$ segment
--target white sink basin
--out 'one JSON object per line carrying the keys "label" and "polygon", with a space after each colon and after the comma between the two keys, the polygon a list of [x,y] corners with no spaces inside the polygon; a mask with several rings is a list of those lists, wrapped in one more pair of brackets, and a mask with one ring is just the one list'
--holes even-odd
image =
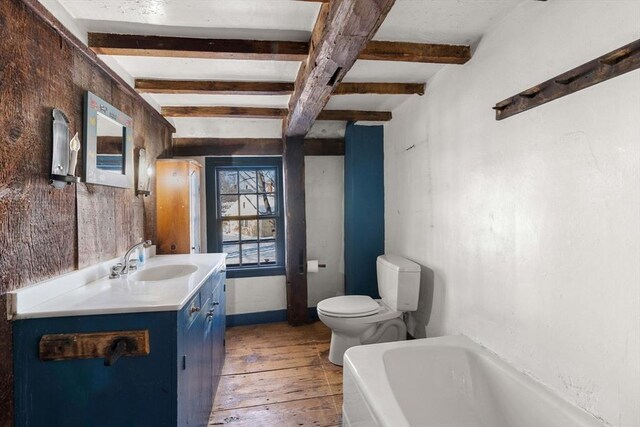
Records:
{"label": "white sink basin", "polygon": [[191,264],[174,264],[172,265],[166,265],[148,268],[135,273],[130,276],[128,280],[137,281],[160,281],[178,278],[192,274],[198,270],[198,266]]}

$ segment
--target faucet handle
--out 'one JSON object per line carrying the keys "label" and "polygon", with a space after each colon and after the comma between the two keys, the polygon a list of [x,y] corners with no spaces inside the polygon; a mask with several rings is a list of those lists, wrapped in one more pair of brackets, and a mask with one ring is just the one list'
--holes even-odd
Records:
{"label": "faucet handle", "polygon": [[111,279],[113,279],[120,278],[122,269],[122,263],[117,263],[111,267],[111,273],[109,277]]}
{"label": "faucet handle", "polygon": [[137,269],[137,265],[138,261],[139,260],[131,258],[128,263],[128,267],[129,271],[136,271]]}

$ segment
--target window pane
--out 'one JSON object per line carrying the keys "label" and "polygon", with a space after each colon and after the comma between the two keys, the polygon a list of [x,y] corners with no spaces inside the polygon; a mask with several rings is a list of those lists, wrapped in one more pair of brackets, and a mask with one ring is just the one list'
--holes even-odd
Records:
{"label": "window pane", "polygon": [[257,216],[257,208],[256,199],[257,199],[256,195],[244,195],[240,197],[240,216]]}
{"label": "window pane", "polygon": [[223,194],[232,193],[238,193],[238,172],[234,170],[230,171],[222,170],[218,172],[219,188],[219,192]]}
{"label": "window pane", "polygon": [[240,193],[256,193],[257,186],[256,183],[256,173],[254,169],[250,171],[239,171],[240,189]]}
{"label": "window pane", "polygon": [[257,170],[258,182],[258,192],[266,192],[271,193],[276,191],[276,170]]}
{"label": "window pane", "polygon": [[276,201],[275,197],[272,193],[271,195],[258,195],[259,203],[259,211],[260,215],[272,215],[277,212],[276,205]]}
{"label": "window pane", "polygon": [[275,242],[265,242],[260,244],[260,264],[272,264],[277,262],[277,257],[276,246]]}
{"label": "window pane", "polygon": [[220,199],[221,199],[220,212],[220,216],[224,217],[227,216],[239,216],[238,207],[238,196],[221,196]]}
{"label": "window pane", "polygon": [[223,245],[223,252],[227,254],[226,263],[227,266],[239,265],[239,245],[235,244],[237,245]]}
{"label": "window pane", "polygon": [[222,221],[222,238],[223,242],[235,241],[239,240],[239,221]]}
{"label": "window pane", "polygon": [[241,236],[243,240],[257,240],[258,234],[257,225],[257,220],[242,220],[241,222],[242,232]]}
{"label": "window pane", "polygon": [[267,219],[265,220],[259,220],[259,224],[260,230],[259,229],[260,236],[259,234],[260,239],[275,239],[276,235],[276,219]]}
{"label": "window pane", "polygon": [[242,265],[253,264],[258,264],[258,245],[254,243],[252,244],[242,244]]}

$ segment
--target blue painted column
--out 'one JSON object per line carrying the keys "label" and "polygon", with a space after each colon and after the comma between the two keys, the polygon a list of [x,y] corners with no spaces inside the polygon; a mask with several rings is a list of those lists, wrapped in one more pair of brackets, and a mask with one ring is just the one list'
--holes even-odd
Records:
{"label": "blue painted column", "polygon": [[345,294],[350,295],[368,295],[374,298],[379,298],[376,273],[376,258],[384,252],[384,167],[383,126],[359,126],[349,122],[346,129],[345,138],[344,176],[344,197],[345,213],[344,217],[345,259]]}

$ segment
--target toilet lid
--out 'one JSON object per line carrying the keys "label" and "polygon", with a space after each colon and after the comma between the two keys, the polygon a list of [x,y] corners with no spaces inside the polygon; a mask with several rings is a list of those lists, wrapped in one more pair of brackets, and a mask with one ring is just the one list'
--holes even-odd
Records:
{"label": "toilet lid", "polygon": [[380,305],[374,300],[368,296],[348,295],[350,296],[340,296],[326,299],[318,303],[317,309],[329,315],[344,317],[351,317],[371,315],[380,311]]}

